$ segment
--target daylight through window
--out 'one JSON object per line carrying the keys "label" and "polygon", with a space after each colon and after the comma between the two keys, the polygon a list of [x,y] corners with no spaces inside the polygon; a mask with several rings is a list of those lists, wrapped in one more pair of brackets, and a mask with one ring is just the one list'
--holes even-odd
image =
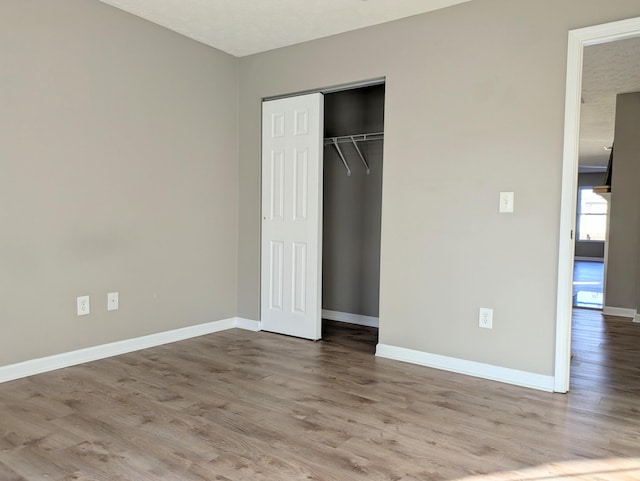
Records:
{"label": "daylight through window", "polygon": [[578,210],[578,240],[583,241],[605,241],[606,231],[607,201],[600,196],[594,193],[592,187],[581,187],[580,192]]}

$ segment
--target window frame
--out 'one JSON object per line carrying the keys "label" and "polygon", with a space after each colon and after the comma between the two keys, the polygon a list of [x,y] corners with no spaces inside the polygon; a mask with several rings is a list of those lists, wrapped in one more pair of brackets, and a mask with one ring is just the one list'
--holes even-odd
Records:
{"label": "window frame", "polygon": [[[582,215],[589,216],[604,216],[605,220],[605,227],[607,221],[608,211],[600,214],[596,213],[582,213],[582,201],[583,191],[588,189],[593,192],[594,186],[590,185],[582,185],[578,187],[578,200],[576,208],[576,242],[593,243],[606,243],[606,238],[605,240],[595,239],[581,239],[580,228],[580,220]],[[606,230],[605,235],[606,237]]]}

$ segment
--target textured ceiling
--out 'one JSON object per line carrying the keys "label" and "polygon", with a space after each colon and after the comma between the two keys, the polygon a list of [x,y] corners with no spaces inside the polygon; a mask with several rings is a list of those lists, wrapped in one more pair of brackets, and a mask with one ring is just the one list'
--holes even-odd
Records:
{"label": "textured ceiling", "polygon": [[466,2],[471,0],[100,0],[106,3],[238,57],[286,46],[386,22]]}
{"label": "textured ceiling", "polygon": [[586,47],[584,53],[582,97],[580,137],[580,150],[579,154],[581,171],[586,172],[606,169],[609,153],[603,149],[613,143],[614,133],[616,94],[640,91],[640,37]]}

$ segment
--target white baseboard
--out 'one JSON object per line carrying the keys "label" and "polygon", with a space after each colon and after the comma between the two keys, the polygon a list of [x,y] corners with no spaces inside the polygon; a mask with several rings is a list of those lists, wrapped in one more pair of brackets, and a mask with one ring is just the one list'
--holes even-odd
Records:
{"label": "white baseboard", "polygon": [[637,314],[633,320],[634,323],[640,323],[640,314]]}
{"label": "white baseboard", "polygon": [[379,318],[375,317],[367,316],[356,314],[336,311],[326,310],[322,309],[322,315],[323,319],[325,319],[365,326],[379,328]]}
{"label": "white baseboard", "polygon": [[623,308],[607,306],[604,306],[602,311],[604,315],[607,315],[635,319],[637,314],[638,314],[636,309]]}
{"label": "white baseboard", "polygon": [[187,339],[234,328],[240,328],[255,331],[260,330],[260,322],[236,317],[173,330],[111,343],[26,361],[11,365],[0,367],[0,383],[97,360]]}
{"label": "white baseboard", "polygon": [[444,356],[383,344],[377,344],[376,356],[410,363],[428,367],[477,377],[549,392],[554,392],[554,376],[548,376],[491,365]]}
{"label": "white baseboard", "polygon": [[235,327],[255,332],[261,331],[261,322],[243,318],[236,318],[236,325]]}

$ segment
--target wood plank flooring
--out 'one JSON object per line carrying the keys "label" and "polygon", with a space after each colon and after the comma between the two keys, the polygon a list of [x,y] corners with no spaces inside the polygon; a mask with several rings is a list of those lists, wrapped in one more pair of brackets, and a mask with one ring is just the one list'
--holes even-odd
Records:
{"label": "wood plank flooring", "polygon": [[0,481],[153,481],[306,480],[329,481],[390,480],[623,480],[640,479],[640,325],[614,318],[604,320],[599,312],[575,310],[571,394],[565,395],[545,393],[374,357],[376,330],[327,322],[323,341],[315,343],[273,334],[232,330],[48,373],[0,385]]}

